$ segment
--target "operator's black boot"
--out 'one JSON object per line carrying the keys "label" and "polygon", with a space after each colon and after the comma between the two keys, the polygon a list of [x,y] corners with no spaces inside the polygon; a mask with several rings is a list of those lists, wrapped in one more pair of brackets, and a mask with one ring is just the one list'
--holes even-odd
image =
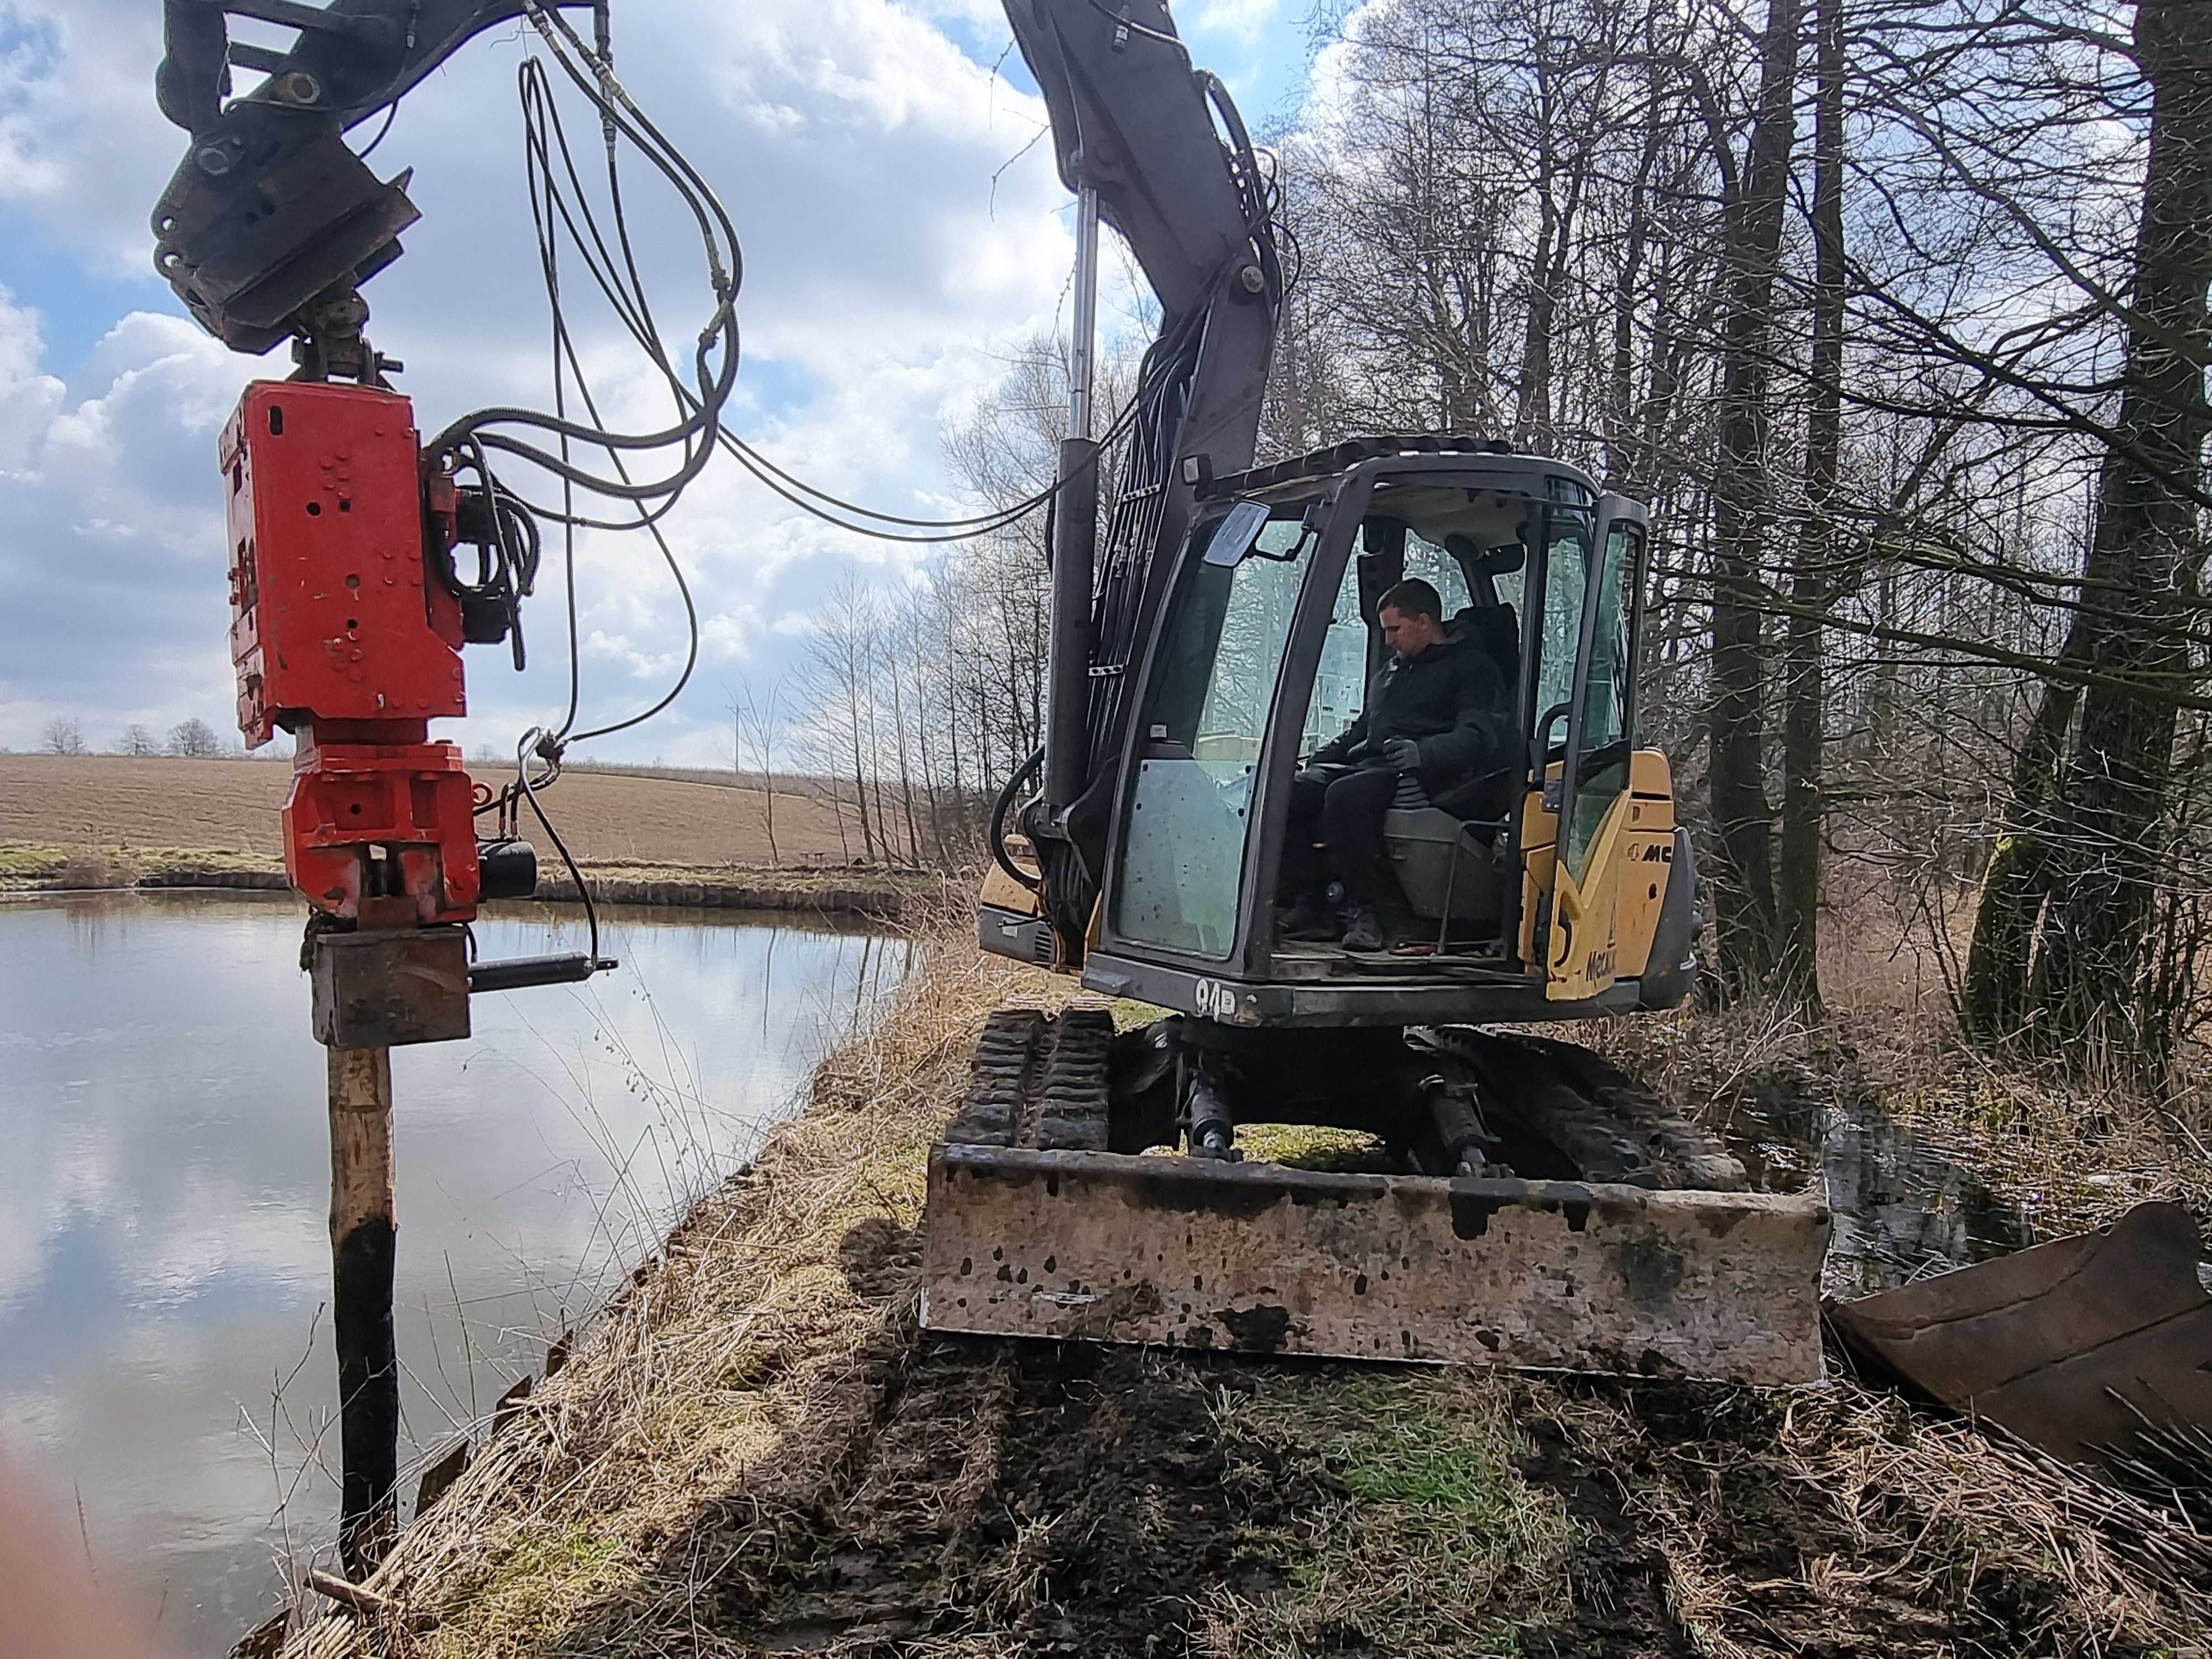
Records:
{"label": "operator's black boot", "polygon": [[1335,906],[1325,897],[1306,895],[1279,916],[1277,928],[1279,939],[1299,941],[1324,941],[1335,939],[1343,930]]}
{"label": "operator's black boot", "polygon": [[1349,921],[1340,942],[1343,948],[1349,951],[1370,953],[1382,951],[1385,947],[1385,939],[1376,908],[1371,904],[1362,903],[1352,907]]}

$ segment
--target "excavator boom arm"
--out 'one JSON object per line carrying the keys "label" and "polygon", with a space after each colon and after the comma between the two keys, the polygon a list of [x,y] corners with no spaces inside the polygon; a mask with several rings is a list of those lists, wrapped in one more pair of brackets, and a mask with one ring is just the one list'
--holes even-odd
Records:
{"label": "excavator boom arm", "polygon": [[1008,20],[1048,105],[1060,176],[1073,191],[1095,190],[1102,217],[1124,237],[1161,306],[1161,324],[1139,374],[1112,514],[1102,538],[1085,514],[1096,493],[1083,472],[1103,462],[1077,443],[1063,453],[1048,680],[1054,699],[1042,797],[1023,817],[1042,872],[1042,896],[1071,961],[1077,960],[1098,892],[1137,661],[1152,632],[1202,477],[1243,469],[1252,460],[1282,292],[1265,179],[1233,104],[1217,79],[1192,67],[1162,0],[1004,0]]}

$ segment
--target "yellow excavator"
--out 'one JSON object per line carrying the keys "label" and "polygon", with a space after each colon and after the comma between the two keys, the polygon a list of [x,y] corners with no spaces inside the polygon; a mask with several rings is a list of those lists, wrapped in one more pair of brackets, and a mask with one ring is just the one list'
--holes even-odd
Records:
{"label": "yellow excavator", "polygon": [[[1253,461],[1284,278],[1267,174],[1219,82],[1192,67],[1158,0],[1006,0],[1017,39],[1048,100],[1061,174],[1079,202],[1073,390],[1055,501],[1047,740],[998,799],[977,930],[984,950],[1078,976],[1091,996],[1061,1010],[1001,1009],[982,1035],[969,1097],[930,1160],[923,1322],[935,1329],[1241,1350],[1810,1382],[1821,1374],[1818,1294],[1830,1220],[1820,1196],[1747,1193],[1741,1164],[1587,1048],[1496,1028],[1673,1008],[1692,988],[1699,922],[1696,870],[1663,753],[1638,746],[1638,661],[1648,574],[1647,511],[1572,465],[1464,434],[1374,434],[1260,466]],[[1397,775],[1382,826],[1398,949],[1365,951],[1291,934],[1284,916],[1295,781],[1354,719],[1386,650],[1376,601],[1410,577],[1437,593],[1447,641],[1487,654],[1506,693],[1486,773],[1432,800],[1414,771]],[[1100,222],[1122,234],[1159,300],[1163,323],[1107,447],[1089,430],[1092,309]],[[1377,1139],[1388,1172],[1302,1169],[1245,1160],[1238,1130],[1285,1122],[1364,1132]],[[1109,998],[1154,1006],[1165,1017],[1118,1032]],[[1098,468],[1119,453],[1112,513],[1100,524]]]}

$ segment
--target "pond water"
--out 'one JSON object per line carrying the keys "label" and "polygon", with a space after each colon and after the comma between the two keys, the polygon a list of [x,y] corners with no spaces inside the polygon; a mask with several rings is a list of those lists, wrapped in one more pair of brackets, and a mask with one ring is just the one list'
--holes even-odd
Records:
{"label": "pond water", "polygon": [[[149,1592],[173,1652],[220,1655],[333,1536],[337,1501],[324,1052],[308,1036],[308,989],[297,965],[301,912],[288,897],[90,895],[0,901],[0,1436],[62,1518],[78,1516],[95,1559]],[[765,1126],[790,1108],[819,1054],[868,1016],[905,973],[908,945],[870,933],[744,912],[618,912],[603,918],[605,949],[623,964],[590,985],[476,998],[471,1041],[394,1051],[404,1458],[443,1449],[660,1240],[678,1206],[751,1153]],[[582,948],[580,915],[535,906],[477,925],[484,958]]]}
{"label": "pond water", "polygon": [[1846,1298],[1868,1295],[1928,1276],[2014,1252],[2035,1242],[2025,1214],[1984,1180],[1887,1114],[1871,1096],[1846,1096],[1844,1099],[1744,1103],[1732,1113],[1724,1128],[1730,1149],[1744,1160],[1758,1188],[1784,1191],[1800,1190],[1816,1171],[1824,1179],[1834,1221],[1823,1287],[1828,1295]]}

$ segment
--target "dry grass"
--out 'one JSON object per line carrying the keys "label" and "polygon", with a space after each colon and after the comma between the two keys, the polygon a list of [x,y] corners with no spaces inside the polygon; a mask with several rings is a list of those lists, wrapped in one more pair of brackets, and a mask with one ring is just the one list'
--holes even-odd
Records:
{"label": "dry grass", "polygon": [[2170,1518],[2033,1451],[1847,1382],[1794,1398],[1680,1385],[1638,1390],[1525,1383],[1522,1418],[1580,1468],[1602,1471],[1621,1496],[1617,1528],[1647,1540],[1662,1559],[1668,1607],[1696,1652],[1714,1656],[1897,1652],[2085,1655],[2128,1651],[2204,1652],[2212,1637],[2212,1540],[2177,1533]]}
{"label": "dry grass", "polygon": [[1354,1632],[1375,1650],[1401,1656],[1519,1653],[1518,1632],[1571,1619],[1568,1568],[1585,1535],[1557,1493],[1533,1484],[1519,1472],[1536,1450],[1514,1419],[1511,1382],[1499,1373],[1355,1371],[1284,1375],[1248,1395],[1223,1394],[1219,1417],[1234,1458],[1242,1445],[1304,1459],[1332,1490],[1329,1498],[1300,1520],[1292,1535],[1289,1582],[1259,1597],[1222,1588],[1209,1599],[1201,1651],[1221,1659],[1283,1659],[1332,1647]]}
{"label": "dry grass", "polygon": [[[723,1186],[687,1218],[556,1377],[544,1384],[431,1511],[405,1534],[372,1583],[402,1603],[422,1632],[404,1640],[337,1620],[311,1629],[295,1651],[326,1656],[380,1646],[369,1636],[431,1655],[506,1656],[556,1650],[579,1626],[608,1620],[644,1630],[689,1619],[684,1605],[696,1586],[658,1556],[714,1498],[750,1485],[762,1491],[815,1475],[855,1408],[849,1383],[893,1316],[880,1297],[863,1296],[841,1259],[841,1244],[861,1221],[908,1227],[921,1214],[923,1155],[957,1092],[982,1015],[1024,976],[1017,970],[940,951],[901,995],[896,1018],[823,1062],[807,1111],[778,1128],[751,1170]],[[639,1651],[611,1630],[599,1651]]]}
{"label": "dry grass", "polygon": [[272,854],[113,843],[71,845],[0,842],[0,890],[23,885],[81,890],[126,887],[172,871],[276,872],[282,870],[281,858]]}
{"label": "dry grass", "polygon": [[1939,924],[1907,901],[1868,889],[1825,922],[1822,974],[1828,1018],[1816,1028],[1795,1012],[1764,1003],[1603,1021],[1581,1034],[1668,1098],[1689,1103],[1708,1126],[1724,1132],[1757,1120],[1796,1113],[1814,1130],[1828,1110],[1893,1118],[2015,1206],[2040,1237],[2102,1224],[2144,1199],[2175,1198],[2212,1230],[2212,1070],[2161,1100],[2130,1084],[2067,1075],[2055,1066],[1995,1062],[1960,1037],[1946,988],[1972,921],[1970,895],[1960,895]]}
{"label": "dry grass", "polygon": [[1824,1113],[1893,1119],[2016,1207],[2039,1238],[2105,1224],[2135,1203],[2154,1198],[2177,1199],[2212,1227],[2212,1155],[2206,1152],[2206,1102],[2159,1102],[2123,1085],[2102,1085],[1994,1064],[1958,1038],[1946,1012],[1932,1010],[1911,1025],[1836,1010],[1824,1029],[1767,1004],[1751,1004],[1717,1012],[1680,1011],[1670,1015],[1607,1021],[1585,1037],[1665,1097],[1688,1103],[1700,1121],[1723,1134],[1793,1119],[1816,1140]]}

